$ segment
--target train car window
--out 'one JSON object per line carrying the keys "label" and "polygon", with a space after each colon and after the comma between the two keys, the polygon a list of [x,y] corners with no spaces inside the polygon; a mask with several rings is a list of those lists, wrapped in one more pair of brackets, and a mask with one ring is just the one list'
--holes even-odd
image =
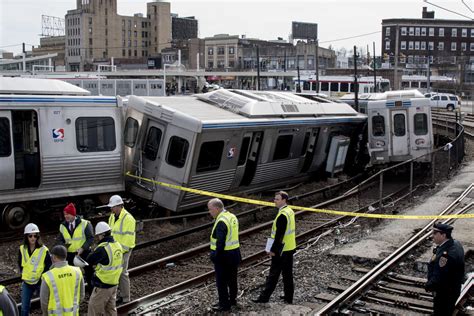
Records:
{"label": "train car window", "polygon": [[329,91],[329,83],[327,82],[321,82],[321,91]]}
{"label": "train car window", "polygon": [[423,82],[425,81],[421,82],[420,83],[420,88],[427,88],[427,82]]}
{"label": "train car window", "polygon": [[311,89],[312,91],[316,91],[317,89],[316,90],[317,85],[316,87],[316,82],[312,82],[311,85]]}
{"label": "train car window", "polygon": [[78,151],[83,152],[89,152],[112,151],[116,148],[116,143],[115,126],[113,118],[109,117],[79,117],[76,121],[75,125],[76,133],[76,143]]}
{"label": "train car window", "polygon": [[333,82],[332,84],[331,82],[331,91],[336,92],[340,91],[339,90],[339,87],[338,83]]}
{"label": "train car window", "polygon": [[310,90],[310,82],[306,81],[304,81],[303,84],[303,90]]}
{"label": "train car window", "polygon": [[415,135],[426,135],[428,132],[428,122],[427,115],[423,113],[419,113],[414,115],[414,129]]}
{"label": "train car window", "polygon": [[372,116],[372,132],[373,136],[385,136],[385,119],[382,115]]}
{"label": "train car window", "polygon": [[126,123],[125,127],[124,140],[124,144],[129,147],[133,148],[135,145],[136,138],[138,133],[138,125],[139,127],[138,121],[130,117],[128,117]]}
{"label": "train car window", "polygon": [[404,136],[406,132],[405,119],[405,115],[403,114],[395,114],[394,117],[394,132],[395,136],[401,137],[399,136]]}
{"label": "train car window", "polygon": [[240,152],[238,162],[238,166],[244,165],[247,159],[248,152],[250,141],[250,137],[245,137],[242,142],[241,149],[240,147]]}
{"label": "train car window", "polygon": [[340,83],[340,91],[343,92],[349,92],[349,83]]}
{"label": "train car window", "polygon": [[303,140],[303,145],[301,149],[300,156],[304,156],[306,154],[307,150],[307,148],[310,136],[310,132],[306,132],[305,135],[304,142]]}
{"label": "train car window", "polygon": [[166,159],[167,163],[178,168],[182,168],[185,164],[186,159],[189,147],[189,143],[186,139],[176,136],[170,137],[170,140]]}
{"label": "train car window", "polygon": [[213,141],[209,142],[206,142],[201,145],[201,147],[197,165],[196,172],[201,172],[215,170],[219,169],[223,150],[224,146],[224,141]]}
{"label": "train car window", "polygon": [[10,123],[8,118],[0,118],[0,157],[7,157],[11,155],[11,140],[10,127]]}
{"label": "train car window", "polygon": [[161,143],[162,131],[159,129],[155,127],[151,127],[148,132],[148,133],[143,151],[144,156],[149,160],[154,161],[156,160],[157,154],[159,150],[160,144]]}
{"label": "train car window", "polygon": [[294,135],[282,135],[278,137],[276,144],[274,153],[273,160],[279,160],[288,158],[290,152],[293,136]]}
{"label": "train car window", "polygon": [[355,92],[355,83],[352,83],[350,86],[350,92]]}

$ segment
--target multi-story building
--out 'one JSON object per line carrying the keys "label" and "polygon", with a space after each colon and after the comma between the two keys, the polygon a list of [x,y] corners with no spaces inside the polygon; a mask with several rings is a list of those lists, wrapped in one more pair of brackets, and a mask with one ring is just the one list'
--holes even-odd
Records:
{"label": "multi-story building", "polygon": [[193,17],[180,17],[176,14],[172,14],[172,40],[185,40],[199,37],[198,36],[198,21]]}
{"label": "multi-story building", "polygon": [[57,70],[64,70],[65,62],[65,36],[51,36],[47,37],[40,37],[40,46],[32,48],[32,56],[36,57],[39,56],[43,56],[49,54],[58,54],[53,60],[53,67]]}
{"label": "multi-story building", "polygon": [[433,11],[429,12],[424,6],[421,19],[409,19],[399,18],[382,20],[382,54],[386,62],[399,69],[402,68],[404,74],[415,74],[426,75],[429,62],[432,73],[441,75],[460,76],[459,70],[461,65],[468,65],[474,63],[474,20],[459,20],[435,19]]}
{"label": "multi-story building", "polygon": [[147,3],[147,17],[137,13],[133,16],[122,16],[117,14],[117,0],[76,0],[76,9],[68,11],[65,18],[66,36],[66,66],[68,71],[93,69],[95,64],[99,64],[108,61],[112,57],[137,59],[159,54],[162,49],[170,46],[172,37],[171,32],[172,26],[170,8],[170,3],[159,1]]}

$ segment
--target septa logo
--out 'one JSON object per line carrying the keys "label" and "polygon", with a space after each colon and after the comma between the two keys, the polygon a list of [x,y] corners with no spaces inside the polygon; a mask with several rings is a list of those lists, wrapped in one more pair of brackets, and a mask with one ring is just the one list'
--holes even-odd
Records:
{"label": "septa logo", "polygon": [[59,140],[59,142],[64,140],[64,130],[63,128],[60,128],[56,129],[52,129],[52,133],[53,141],[58,142]]}

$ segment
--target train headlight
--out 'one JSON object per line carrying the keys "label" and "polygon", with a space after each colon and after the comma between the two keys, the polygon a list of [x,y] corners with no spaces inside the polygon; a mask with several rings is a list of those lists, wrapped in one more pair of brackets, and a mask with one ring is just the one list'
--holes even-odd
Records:
{"label": "train headlight", "polygon": [[416,139],[415,142],[416,145],[424,145],[425,144],[425,140],[423,139]]}
{"label": "train headlight", "polygon": [[375,142],[375,147],[377,148],[381,148],[385,146],[385,142],[380,140],[379,140]]}

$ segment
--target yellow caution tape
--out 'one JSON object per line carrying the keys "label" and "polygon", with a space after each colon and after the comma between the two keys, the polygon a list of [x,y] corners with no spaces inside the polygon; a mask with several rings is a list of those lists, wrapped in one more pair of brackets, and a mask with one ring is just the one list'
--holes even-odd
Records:
{"label": "yellow caution tape", "polygon": [[[459,219],[474,218],[474,214],[431,215],[399,215],[379,214],[361,213],[340,211],[323,209],[318,209],[306,207],[291,205],[292,210],[300,210],[333,215],[359,217],[385,219]],[[239,197],[190,188],[154,180],[134,175],[127,171],[126,176],[169,188],[183,191],[196,194],[202,195],[244,203],[264,206],[275,207],[275,203]]]}

